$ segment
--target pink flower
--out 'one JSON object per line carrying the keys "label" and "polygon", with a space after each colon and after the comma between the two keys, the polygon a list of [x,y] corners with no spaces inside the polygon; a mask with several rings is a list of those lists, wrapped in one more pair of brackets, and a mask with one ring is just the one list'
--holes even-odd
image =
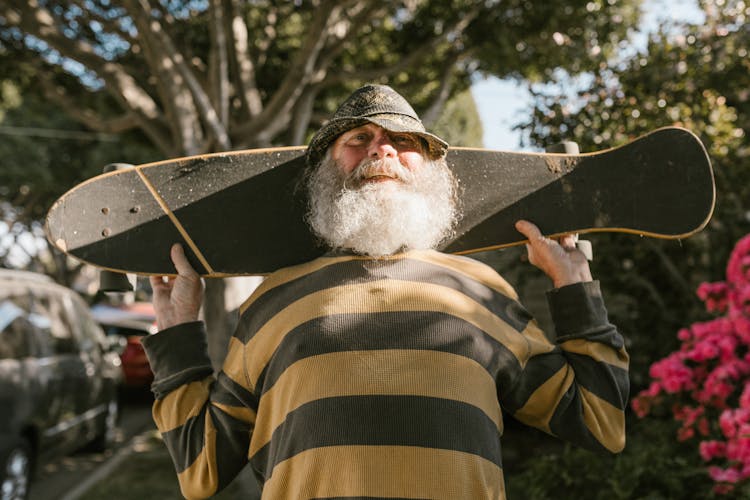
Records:
{"label": "pink flower", "polygon": [[704,417],[703,417],[699,419],[698,424],[698,430],[701,435],[705,437],[709,435],[711,430],[709,420]]}
{"label": "pink flower", "polygon": [[720,335],[716,340],[716,346],[720,352],[720,356],[721,360],[726,360],[730,359],[735,358],[736,355],[735,350],[738,344],[738,340],[732,335]]}
{"label": "pink flower", "polygon": [[750,281],[750,255],[750,238],[746,236],[735,245],[727,266],[727,280],[734,285],[741,285]]}
{"label": "pink flower", "polygon": [[655,379],[660,379],[662,387],[667,393],[675,393],[681,390],[689,390],[693,388],[692,372],[689,368],[685,366],[680,358],[676,356],[671,356],[653,364],[650,369],[650,376]]}
{"label": "pink flower", "polygon": [[678,441],[685,441],[694,437],[695,435],[695,430],[691,427],[682,426],[678,431],[677,436]]}
{"label": "pink flower", "polygon": [[661,392],[661,385],[656,382],[652,382],[649,386],[649,388],[645,391],[645,395],[652,397],[654,397],[658,396]]}
{"label": "pink flower", "polygon": [[731,317],[746,315],[750,312],[750,287],[747,282],[731,288],[728,295],[729,301],[729,312]]}
{"label": "pink flower", "polygon": [[725,313],[728,303],[728,288],[727,284],[723,282],[717,283],[703,283],[698,287],[697,292],[698,297],[706,303],[706,308],[708,312],[721,313]]}
{"label": "pink flower", "polygon": [[718,483],[714,485],[712,489],[716,494],[721,495],[725,495],[731,493],[734,489],[734,485],[723,483]]}
{"label": "pink flower", "polygon": [[681,421],[686,425],[693,425],[697,420],[701,416],[705,413],[705,409],[701,406],[695,407],[690,407],[684,406],[676,408],[673,412],[676,420]]}
{"label": "pink flower", "polygon": [[651,365],[649,372],[652,381],[646,390],[640,392],[630,403],[638,417],[643,417],[660,405],[671,404],[674,418],[680,425],[676,435],[680,441],[697,439],[699,453],[704,462],[713,464],[707,470],[715,483],[713,491],[718,494],[731,494],[741,481],[750,481],[750,234],[737,243],[727,265],[726,282],[702,283],[697,290],[698,297],[703,300],[709,312],[725,314],[710,321],[694,323],[676,333],[681,345],[678,350]]}
{"label": "pink flower", "polygon": [[724,408],[726,399],[734,392],[734,386],[726,382],[724,374],[720,372],[714,371],[705,381],[701,390],[697,391],[695,396],[698,401],[704,404],[708,404],[718,408]]}
{"label": "pink flower", "polygon": [[643,418],[649,413],[651,406],[649,402],[648,398],[642,397],[635,397],[631,402],[631,407],[635,413],[639,418]]}
{"label": "pink flower", "polygon": [[677,336],[679,340],[683,342],[687,342],[687,341],[691,340],[692,336],[690,329],[686,328],[682,328],[684,329],[680,329]]}
{"label": "pink flower", "polygon": [[726,453],[726,460],[731,463],[744,464],[750,461],[750,440],[746,438],[742,439],[734,439],[727,442]]}
{"label": "pink flower", "polygon": [[719,424],[725,437],[730,438],[742,438],[746,439],[750,438],[750,425],[750,409],[726,409],[721,414],[719,418]]}
{"label": "pink flower", "polygon": [[722,431],[723,435],[727,438],[733,438],[736,434],[736,429],[733,412],[730,410],[724,410],[721,414],[719,418],[719,425]]}
{"label": "pink flower", "polygon": [[735,483],[740,480],[740,472],[733,468],[722,469],[719,467],[713,466],[708,468],[709,475],[714,481],[718,482]]}
{"label": "pink flower", "polygon": [[696,362],[702,362],[719,356],[719,347],[707,341],[702,341],[695,344],[692,350],[687,354],[687,358]]}
{"label": "pink flower", "polygon": [[732,323],[733,329],[737,337],[739,342],[745,345],[750,344],[750,318],[746,317],[738,317],[734,319],[733,318]]}
{"label": "pink flower", "polygon": [[716,458],[723,457],[726,451],[726,445],[724,442],[716,441],[704,441],[699,444],[699,450],[700,454],[704,461],[708,462]]}

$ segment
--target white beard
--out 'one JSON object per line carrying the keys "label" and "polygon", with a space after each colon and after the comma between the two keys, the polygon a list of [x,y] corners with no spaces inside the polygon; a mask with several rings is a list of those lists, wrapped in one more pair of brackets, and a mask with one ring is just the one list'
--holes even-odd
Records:
{"label": "white beard", "polygon": [[[426,163],[414,173],[403,167],[397,159],[383,160],[379,164],[366,159],[348,175],[342,173],[328,153],[312,173],[308,183],[310,203],[307,219],[313,231],[333,249],[348,249],[360,254],[375,256],[386,256],[403,250],[436,248],[439,244],[451,236],[457,219],[457,184],[454,176],[443,159]],[[371,169],[385,169],[401,181],[362,183]]]}

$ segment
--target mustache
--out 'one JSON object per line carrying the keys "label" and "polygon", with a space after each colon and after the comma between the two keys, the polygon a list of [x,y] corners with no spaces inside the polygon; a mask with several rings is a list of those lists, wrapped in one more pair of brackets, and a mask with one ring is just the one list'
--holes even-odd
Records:
{"label": "mustache", "polygon": [[380,159],[365,159],[347,175],[343,180],[344,187],[358,187],[371,178],[382,176],[390,177],[399,181],[405,184],[410,184],[414,181],[414,177],[413,173],[402,165],[398,159],[394,158],[384,158]]}

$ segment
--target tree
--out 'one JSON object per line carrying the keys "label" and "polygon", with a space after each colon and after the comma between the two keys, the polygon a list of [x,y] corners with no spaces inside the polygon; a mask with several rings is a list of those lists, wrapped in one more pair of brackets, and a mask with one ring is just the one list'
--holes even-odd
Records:
{"label": "tree", "polygon": [[[611,51],[609,39],[619,40],[638,13],[628,2],[550,2],[542,6],[527,2],[406,1],[402,2],[344,1],[253,2],[248,5],[236,0],[158,2],[154,0],[83,0],[68,2],[10,0],[0,13],[2,41],[16,52],[30,56],[47,96],[91,129],[109,133],[138,128],[166,155],[194,154],[220,149],[266,146],[276,141],[301,144],[311,123],[320,124],[320,112],[330,111],[342,94],[365,80],[389,80],[406,90],[432,122],[450,95],[468,87],[470,71],[539,78],[550,68],[562,65],[578,72],[591,66],[590,55]],[[108,96],[112,108],[106,111],[87,105],[92,93]]]}
{"label": "tree", "polygon": [[[592,0],[533,2],[522,0],[476,2],[465,0],[298,0],[294,2],[221,0],[7,0],[0,8],[0,42],[14,60],[29,61],[34,77],[30,85],[90,130],[110,134],[138,131],[163,155],[170,157],[230,149],[306,143],[309,132],[326,118],[345,95],[365,81],[389,82],[408,96],[430,125],[452,95],[468,88],[473,72],[540,80],[549,76],[556,66],[576,72],[594,68],[598,60],[612,53],[638,17],[639,0],[620,1]],[[221,281],[209,280],[207,295],[216,299],[222,293]]]}
{"label": "tree", "polygon": [[708,228],[697,235],[680,242],[640,239],[625,235],[596,235],[597,258],[593,264],[607,277],[605,282],[615,318],[626,332],[631,332],[634,382],[638,385],[646,382],[644,375],[650,361],[675,349],[674,333],[687,321],[697,321],[705,314],[693,292],[700,283],[720,274],[735,241],[750,231],[748,218],[750,194],[750,150],[744,140],[750,130],[750,106],[748,58],[741,55],[750,50],[750,31],[744,20],[747,13],[743,2],[701,2],[706,14],[706,22],[700,25],[664,26],[651,37],[645,52],[601,66],[577,92],[562,96],[553,86],[535,89],[536,105],[532,118],[525,126],[533,143],[576,140],[584,152],[620,144],[660,126],[677,125],[687,127],[701,138],[713,162],[716,179],[717,204]]}
{"label": "tree", "polygon": [[[712,320],[695,292],[700,283],[713,281],[722,276],[734,244],[750,231],[748,216],[750,151],[745,139],[750,130],[750,75],[747,54],[750,49],[750,29],[746,21],[750,11],[743,1],[701,0],[706,22],[696,25],[685,23],[663,25],[649,40],[645,50],[626,58],[612,59],[581,79],[558,72],[556,84],[533,87],[535,106],[529,122],[521,125],[530,143],[540,146],[565,140],[576,140],[584,152],[618,145],[660,126],[681,124],[700,136],[712,160],[716,175],[717,203],[712,219],[705,231],[683,241],[661,241],[614,234],[594,234],[594,274],[601,277],[611,319],[625,334],[631,356],[631,378],[634,394],[650,387],[649,367],[656,359],[670,359],[657,365],[656,372],[670,368],[670,362],[701,344],[685,331],[681,334],[683,346],[676,333],[690,323],[709,332],[710,343],[736,342],[736,334],[713,335],[720,320]],[[526,462],[519,481],[522,487],[536,488],[537,494],[528,498],[550,498],[565,490],[572,499],[596,483],[596,498],[686,498],[697,493],[711,499],[712,481],[690,441],[663,440],[665,433],[672,436],[683,426],[682,436],[700,432],[706,425],[695,411],[679,413],[679,426],[668,416],[652,411],[650,418],[630,423],[634,427],[622,456],[596,460],[572,449],[549,455],[549,459]],[[587,474],[555,476],[551,471],[561,463],[574,463]],[[704,445],[703,458],[721,463],[721,445]],[[734,473],[712,469],[716,479],[734,479]],[[713,386],[708,380],[693,378],[696,389]],[[737,343],[738,356],[746,355],[746,347]],[[701,297],[707,300],[710,289],[701,287]],[[741,388],[728,402],[737,405]],[[614,479],[602,483],[603,474]],[[712,366],[704,366],[706,377]],[[734,380],[742,388],[743,378]],[[711,426],[714,436],[720,430]]]}
{"label": "tree", "polygon": [[483,147],[483,129],[476,105],[470,90],[465,90],[455,96],[447,102],[439,118],[431,127],[431,131],[447,141],[451,146],[474,147]]}
{"label": "tree", "polygon": [[42,223],[47,209],[62,193],[82,180],[101,173],[103,166],[127,155],[135,164],[159,159],[159,155],[138,133],[106,134],[91,132],[32,93],[22,94],[23,90],[15,83],[5,80],[0,83],[0,101],[5,103],[4,115],[0,122],[0,132],[3,136],[0,145],[0,223],[6,227],[0,231],[0,266],[11,268],[21,267],[53,276],[60,283],[71,285],[81,269],[81,263],[68,259],[59,252],[50,252],[46,244]]}

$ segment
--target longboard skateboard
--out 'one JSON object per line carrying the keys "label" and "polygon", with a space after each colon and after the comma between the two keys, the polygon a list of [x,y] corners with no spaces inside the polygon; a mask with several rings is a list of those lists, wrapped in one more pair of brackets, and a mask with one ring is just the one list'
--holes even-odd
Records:
{"label": "longboard skateboard", "polygon": [[[293,147],[220,153],[168,160],[103,174],[72,188],[50,208],[46,222],[47,237],[57,248],[85,262],[107,269],[140,274],[175,274],[168,250],[175,241],[182,243],[199,274],[209,277],[263,274],[318,257],[327,251],[314,238],[303,220],[306,202],[297,185],[304,166],[304,147]],[[514,229],[514,222],[522,218],[534,222],[550,237],[571,232],[617,231],[662,238],[684,238],[702,229],[710,219],[716,199],[711,162],[700,140],[686,129],[667,127],[652,132],[620,147],[580,155],[511,152],[452,147],[446,159],[459,180],[464,215],[458,226],[455,238],[442,250],[462,254],[500,248],[524,243],[524,237]]]}

